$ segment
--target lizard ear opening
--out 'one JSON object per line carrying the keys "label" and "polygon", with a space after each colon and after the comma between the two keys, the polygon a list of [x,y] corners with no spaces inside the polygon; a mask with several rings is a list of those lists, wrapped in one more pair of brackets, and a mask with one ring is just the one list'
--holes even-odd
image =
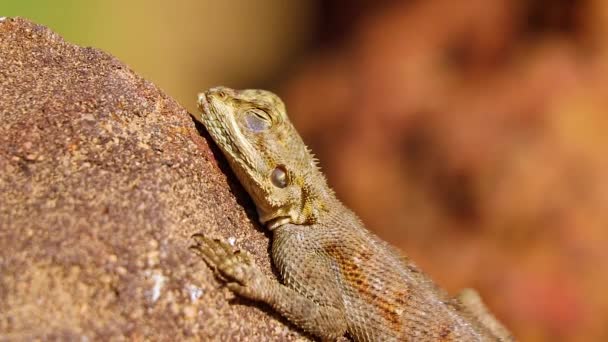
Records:
{"label": "lizard ear opening", "polygon": [[284,188],[287,186],[288,182],[287,172],[284,165],[279,165],[272,171],[271,176],[271,181],[273,185],[280,188]]}

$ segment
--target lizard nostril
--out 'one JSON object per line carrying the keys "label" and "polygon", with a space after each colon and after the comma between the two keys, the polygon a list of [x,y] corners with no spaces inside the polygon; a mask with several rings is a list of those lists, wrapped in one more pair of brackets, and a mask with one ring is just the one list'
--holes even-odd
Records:
{"label": "lizard nostril", "polygon": [[215,97],[220,99],[223,100],[227,98],[229,93],[226,88],[219,86],[221,87],[215,87],[208,90],[207,93],[208,94]]}

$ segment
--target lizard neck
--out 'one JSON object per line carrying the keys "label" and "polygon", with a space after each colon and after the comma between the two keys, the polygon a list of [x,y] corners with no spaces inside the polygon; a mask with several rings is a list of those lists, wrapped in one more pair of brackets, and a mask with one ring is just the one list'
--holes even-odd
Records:
{"label": "lizard neck", "polygon": [[266,227],[271,231],[286,224],[304,226],[319,227],[331,225],[335,222],[335,216],[339,213],[351,212],[341,202],[336,196],[333,190],[328,187],[324,178],[307,182],[306,186],[302,187],[302,200],[299,208],[300,216],[305,218],[295,222],[291,217],[282,217],[266,222]]}

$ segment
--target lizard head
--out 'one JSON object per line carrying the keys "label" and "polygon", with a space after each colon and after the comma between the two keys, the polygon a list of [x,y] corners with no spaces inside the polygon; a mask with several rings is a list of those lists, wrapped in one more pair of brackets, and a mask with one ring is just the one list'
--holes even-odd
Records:
{"label": "lizard head", "polygon": [[328,191],[324,178],[316,165],[316,161],[287,117],[285,106],[278,96],[270,92],[262,90],[235,90],[223,87],[216,87],[198,95],[198,106],[203,115],[199,118],[222,151],[239,180],[255,202],[261,222],[271,229],[286,223],[303,224],[316,223],[320,210],[326,210],[324,198]]}

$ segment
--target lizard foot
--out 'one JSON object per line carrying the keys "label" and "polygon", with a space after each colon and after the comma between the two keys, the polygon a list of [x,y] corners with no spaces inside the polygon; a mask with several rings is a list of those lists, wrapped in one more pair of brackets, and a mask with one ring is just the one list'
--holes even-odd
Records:
{"label": "lizard foot", "polygon": [[223,279],[227,282],[227,287],[232,291],[241,296],[254,300],[262,301],[266,298],[266,294],[269,289],[268,279],[252,261],[251,256],[246,251],[234,250],[230,244],[219,239],[209,238],[201,234],[196,234],[191,237],[196,241],[196,245],[189,247],[198,255]]}

